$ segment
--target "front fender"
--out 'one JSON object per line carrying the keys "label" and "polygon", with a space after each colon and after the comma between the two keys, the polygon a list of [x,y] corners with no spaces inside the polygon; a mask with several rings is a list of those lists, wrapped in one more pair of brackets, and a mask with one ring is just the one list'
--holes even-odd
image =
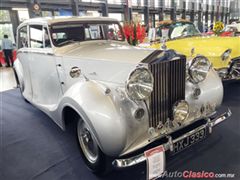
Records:
{"label": "front fender", "polygon": [[[117,156],[124,149],[126,142],[126,131],[124,123],[125,122],[120,115],[120,109],[114,102],[114,98],[110,95],[106,95],[103,87],[101,87],[98,83],[91,81],[84,82],[80,82],[73,85],[65,94],[60,104],[59,111],[63,111],[66,106],[72,107],[90,127],[97,141],[99,146],[104,153],[110,156]],[[64,122],[61,123],[64,124]]]}
{"label": "front fender", "polygon": [[[196,85],[188,81],[186,83],[186,99],[188,102],[190,106],[190,111],[194,111],[194,109],[199,109],[203,106],[205,107],[210,104],[213,109],[210,109],[213,111],[217,109],[221,105],[223,98],[223,86],[222,82],[217,73],[215,70],[211,69],[206,79],[202,82]],[[199,96],[196,98],[195,99],[193,94],[195,88],[199,88],[201,92]]]}

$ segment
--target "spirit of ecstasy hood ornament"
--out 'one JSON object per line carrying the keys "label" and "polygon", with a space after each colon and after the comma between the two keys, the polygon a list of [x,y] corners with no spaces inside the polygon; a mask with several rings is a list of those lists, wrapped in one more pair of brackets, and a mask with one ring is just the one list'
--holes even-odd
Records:
{"label": "spirit of ecstasy hood ornament", "polygon": [[166,39],[164,37],[161,41],[161,45],[162,44],[160,48],[163,50],[166,50],[167,48],[166,43]]}

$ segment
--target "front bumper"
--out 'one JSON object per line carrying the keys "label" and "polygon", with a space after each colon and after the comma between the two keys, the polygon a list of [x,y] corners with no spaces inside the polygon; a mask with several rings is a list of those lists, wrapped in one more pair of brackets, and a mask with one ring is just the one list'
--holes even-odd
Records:
{"label": "front bumper", "polygon": [[[202,129],[207,128],[210,135],[212,132],[212,128],[218,124],[222,122],[231,116],[231,114],[232,114],[230,109],[228,109],[228,111],[219,116],[212,119],[208,119],[206,123],[186,133],[175,139],[174,139],[170,136],[166,137],[168,138],[168,142],[163,144],[165,151],[170,150],[172,153],[173,149],[173,144],[187,137],[192,135],[196,132],[201,130]],[[144,153],[142,153],[132,157],[123,159],[115,159],[112,163],[115,168],[124,168],[136,165],[145,161],[146,161],[146,159],[144,155]]]}
{"label": "front bumper", "polygon": [[232,59],[230,63],[228,68],[225,68],[217,69],[217,71],[220,77],[224,80],[240,80],[240,57],[238,57],[233,59]]}

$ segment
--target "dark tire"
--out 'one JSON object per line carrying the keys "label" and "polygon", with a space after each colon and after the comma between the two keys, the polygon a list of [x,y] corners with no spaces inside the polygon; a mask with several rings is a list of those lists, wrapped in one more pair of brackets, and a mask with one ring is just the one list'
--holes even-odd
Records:
{"label": "dark tire", "polygon": [[107,157],[106,156],[101,150],[98,145],[90,129],[86,123],[84,121],[80,120],[78,121],[77,130],[77,134],[78,140],[80,147],[81,154],[86,164],[90,170],[94,173],[98,175],[101,175],[106,174],[107,169],[106,160]]}

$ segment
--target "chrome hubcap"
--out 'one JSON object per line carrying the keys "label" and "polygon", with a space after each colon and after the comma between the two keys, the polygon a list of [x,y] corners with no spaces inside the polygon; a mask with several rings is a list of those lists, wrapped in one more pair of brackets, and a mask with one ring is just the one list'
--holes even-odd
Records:
{"label": "chrome hubcap", "polygon": [[98,148],[97,144],[95,140],[92,136],[91,132],[87,126],[84,122],[79,122],[78,125],[78,137],[80,145],[85,156],[89,162],[94,163],[97,161],[99,155]]}

